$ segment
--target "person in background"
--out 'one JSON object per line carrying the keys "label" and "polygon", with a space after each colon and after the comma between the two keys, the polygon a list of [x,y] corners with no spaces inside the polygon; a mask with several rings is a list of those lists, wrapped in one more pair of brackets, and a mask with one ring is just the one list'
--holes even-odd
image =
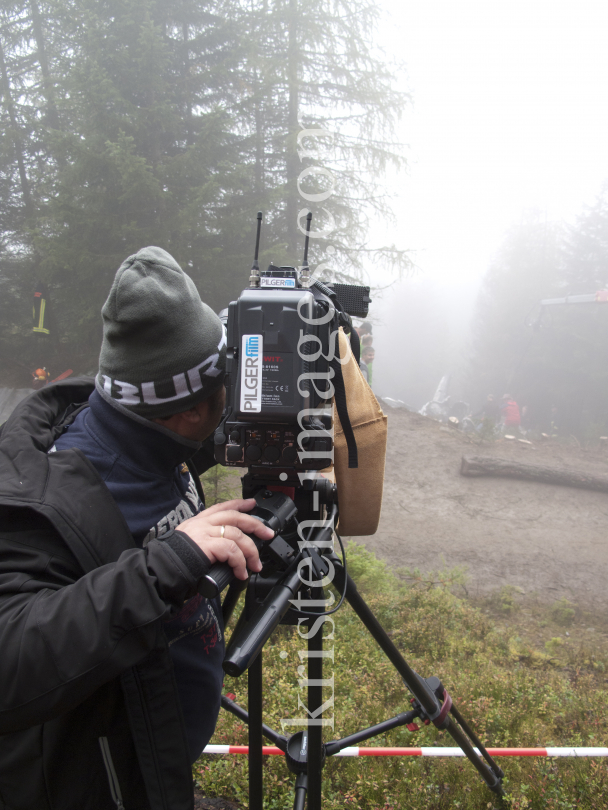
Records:
{"label": "person in background", "polygon": [[520,410],[520,430],[525,436],[532,427],[532,422],[528,405],[523,405]]}
{"label": "person in background", "polygon": [[50,379],[50,374],[45,367],[40,367],[35,370],[32,374],[32,378],[33,380],[32,384],[34,389],[38,389],[43,387],[47,385]]}
{"label": "person in background", "polygon": [[[362,335],[360,339],[361,345],[361,356],[369,348],[373,348],[373,336],[370,332]],[[373,372],[372,367],[373,363],[373,359],[365,363],[366,369],[366,379],[371,387],[372,381],[372,376]]]}
{"label": "person in background", "polygon": [[521,420],[519,408],[517,403],[510,394],[504,394],[502,400],[500,408],[501,418],[501,422],[505,430],[508,431],[519,432]]}
{"label": "person in background", "polygon": [[372,326],[370,322],[364,321],[357,327],[355,327],[355,330],[361,339],[365,335],[372,335]]}
{"label": "person in background", "polygon": [[499,419],[499,405],[493,394],[488,394],[484,405],[479,415],[481,418],[490,420],[496,424]]}

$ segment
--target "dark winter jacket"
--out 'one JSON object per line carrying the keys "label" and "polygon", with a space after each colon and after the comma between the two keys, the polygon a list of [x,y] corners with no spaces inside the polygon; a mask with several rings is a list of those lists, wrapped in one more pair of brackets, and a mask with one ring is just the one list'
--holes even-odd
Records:
{"label": "dark winter jacket", "polygon": [[78,449],[48,453],[73,407],[86,402],[93,388],[91,381],[68,381],[44,388],[23,401],[4,426],[0,438],[0,756],[0,810],[180,810],[193,810],[192,780],[184,727],[163,622],[194,596],[208,565],[192,543],[177,532],[137,548],[124,518],[91,462]]}
{"label": "dark winter jacket", "polygon": [[[89,407],[83,408],[54,444],[52,451],[77,448],[93,463],[125,519],[137,547],[146,546],[150,539],[163,538],[181,523],[204,509],[204,502],[197,491],[196,482],[187,465],[200,447],[200,443],[179,437],[174,433],[110,404],[94,391],[89,398]],[[183,605],[178,614],[165,621],[163,627],[167,637],[185,723],[191,763],[197,759],[213,734],[219,713],[223,678],[224,640],[220,598],[210,602],[198,594]]]}

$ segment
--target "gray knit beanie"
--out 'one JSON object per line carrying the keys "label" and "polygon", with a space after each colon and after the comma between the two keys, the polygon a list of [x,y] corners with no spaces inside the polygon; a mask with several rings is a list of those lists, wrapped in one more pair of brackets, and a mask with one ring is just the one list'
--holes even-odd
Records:
{"label": "gray knit beanie", "polygon": [[151,246],[142,249],[125,260],[118,270],[107,300],[102,308],[103,336],[96,387],[105,399],[138,415],[149,418],[163,417],[187,410],[216,392],[224,382],[226,344],[224,328],[218,316],[202,302],[193,281],[183,271],[170,254],[160,248]]}

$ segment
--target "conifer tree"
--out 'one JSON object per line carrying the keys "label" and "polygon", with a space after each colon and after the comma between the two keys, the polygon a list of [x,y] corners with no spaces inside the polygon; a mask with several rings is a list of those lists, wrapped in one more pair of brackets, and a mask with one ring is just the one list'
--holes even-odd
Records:
{"label": "conifer tree", "polygon": [[[1,124],[0,143],[0,285],[6,305],[0,313],[0,338],[24,352],[32,286],[37,277],[48,283],[69,363],[82,370],[94,367],[100,334],[99,311],[120,261],[146,244],[158,244],[170,251],[197,282],[203,298],[219,310],[245,285],[252,254],[256,210],[265,210],[264,258],[291,264],[300,260],[303,239],[298,228],[301,209],[313,209],[316,231],[330,220],[336,224],[324,238],[313,240],[311,255],[319,261],[331,246],[337,274],[356,275],[374,253],[366,243],[366,219],[372,212],[388,214],[389,207],[377,184],[383,170],[403,163],[394,128],[406,97],[393,89],[392,78],[370,38],[377,10],[369,0],[248,0],[52,0],[9,0],[0,11]],[[384,254],[404,266],[408,262],[405,253],[388,249]]]}
{"label": "conifer tree", "polygon": [[249,79],[236,99],[235,108],[244,133],[243,142],[247,161],[255,166],[253,188],[259,200],[261,194],[270,212],[271,232],[280,259],[292,262],[301,255],[303,210],[313,210],[315,224],[312,231],[328,231],[326,236],[312,241],[312,254],[320,259],[331,244],[334,270],[354,276],[374,258],[380,257],[403,268],[409,265],[406,252],[389,248],[373,251],[366,242],[368,220],[372,214],[390,218],[390,204],[379,181],[387,170],[404,166],[403,150],[396,138],[396,126],[408,96],[395,89],[395,75],[372,39],[379,14],[378,6],[367,0],[257,0],[241,7],[243,39],[243,71],[249,70]]}
{"label": "conifer tree", "polygon": [[608,181],[603,186],[598,196],[592,204],[585,207],[576,224],[571,230],[567,241],[565,253],[564,284],[567,294],[581,294],[595,292],[600,289],[608,289]]}
{"label": "conifer tree", "polygon": [[521,222],[510,231],[487,272],[480,291],[475,312],[470,370],[469,396],[474,404],[480,405],[491,392],[498,399],[505,393],[509,393],[528,405],[533,398],[535,407],[539,407],[537,400],[542,400],[542,408],[546,405],[537,386],[546,356],[546,347],[542,346],[530,324],[537,315],[539,300],[560,294],[563,235],[561,228],[545,221],[538,212],[530,212]]}

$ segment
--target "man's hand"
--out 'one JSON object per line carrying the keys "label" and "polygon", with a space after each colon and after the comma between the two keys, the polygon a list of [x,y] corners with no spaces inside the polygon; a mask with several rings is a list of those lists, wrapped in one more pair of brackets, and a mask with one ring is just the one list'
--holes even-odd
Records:
{"label": "man's hand", "polygon": [[[248,576],[248,571],[259,572],[262,567],[255,544],[245,533],[254,534],[262,540],[268,540],[274,537],[274,532],[258,519],[246,513],[256,506],[255,499],[237,499],[213,506],[178,525],[177,530],[185,533],[196,543],[207,556],[212,564],[216,562],[224,562],[230,565],[238,579],[245,580]],[[225,529],[222,538],[222,525]]]}

